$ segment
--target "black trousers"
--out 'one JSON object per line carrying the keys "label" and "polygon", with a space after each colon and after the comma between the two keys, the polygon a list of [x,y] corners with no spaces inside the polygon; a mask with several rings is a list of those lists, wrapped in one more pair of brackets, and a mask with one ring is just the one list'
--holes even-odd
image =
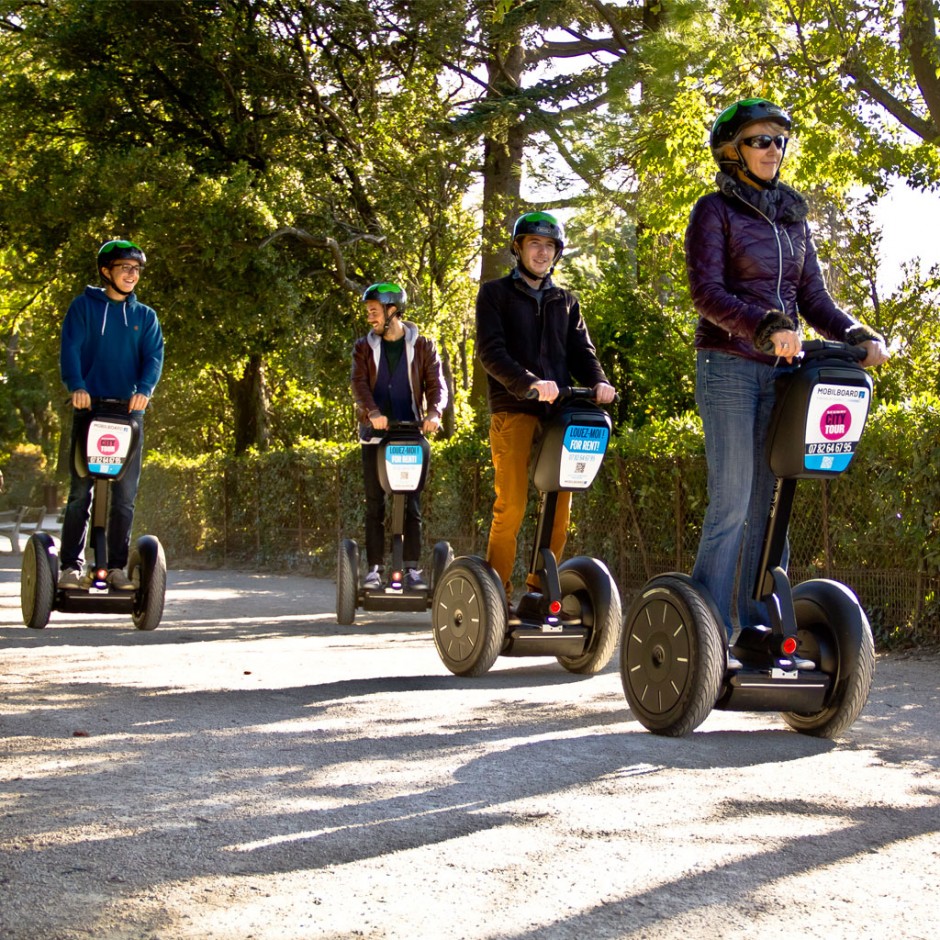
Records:
{"label": "black trousers", "polygon": [[[378,473],[378,458],[381,448],[377,445],[366,444],[361,446],[366,510],[365,526],[367,563],[369,567],[380,566],[384,567],[386,551],[385,536],[386,494],[380,485]],[[410,493],[406,498],[404,525],[403,558],[405,568],[418,567],[421,547],[421,526],[420,493]]]}

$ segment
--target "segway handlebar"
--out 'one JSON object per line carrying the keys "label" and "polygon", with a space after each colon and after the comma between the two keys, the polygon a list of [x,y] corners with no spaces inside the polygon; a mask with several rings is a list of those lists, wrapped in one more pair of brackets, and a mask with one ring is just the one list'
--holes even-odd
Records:
{"label": "segway handlebar", "polygon": [[848,361],[861,362],[867,357],[868,352],[863,346],[837,341],[821,339],[809,340],[802,344],[802,356],[807,359],[832,358],[840,358]]}
{"label": "segway handlebar", "polygon": [[[867,350],[863,347],[839,341],[822,339],[813,339],[802,343],[800,357],[806,359],[835,358],[843,359],[847,361],[860,362],[866,358]],[[769,355],[774,355],[774,344],[769,340],[762,346],[762,351]]]}
{"label": "segway handlebar", "polygon": [[411,420],[401,420],[389,419],[387,427],[383,429],[372,429],[373,435],[386,435],[395,431],[415,432],[423,435],[423,421]]}
{"label": "segway handlebar", "polygon": [[[559,386],[558,395],[551,404],[561,404],[576,399],[584,399],[592,402],[596,401],[594,388],[571,386]],[[538,392],[534,387],[530,387],[526,392],[524,398],[527,400],[534,400],[538,399]],[[615,393],[614,401],[619,400],[619,394]]]}

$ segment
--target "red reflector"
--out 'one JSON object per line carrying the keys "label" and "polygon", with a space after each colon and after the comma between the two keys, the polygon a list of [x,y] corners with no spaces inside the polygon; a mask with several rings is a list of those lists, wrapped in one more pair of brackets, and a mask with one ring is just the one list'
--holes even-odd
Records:
{"label": "red reflector", "polygon": [[101,581],[106,581],[107,579],[108,573],[107,569],[101,569],[95,570],[95,576],[96,580]]}
{"label": "red reflector", "polygon": [[553,615],[557,615],[561,610],[562,604],[558,601],[552,601],[549,605],[549,612]]}
{"label": "red reflector", "polygon": [[791,655],[796,652],[797,646],[797,642],[795,638],[791,637],[784,638],[782,645],[782,651],[787,655]]}

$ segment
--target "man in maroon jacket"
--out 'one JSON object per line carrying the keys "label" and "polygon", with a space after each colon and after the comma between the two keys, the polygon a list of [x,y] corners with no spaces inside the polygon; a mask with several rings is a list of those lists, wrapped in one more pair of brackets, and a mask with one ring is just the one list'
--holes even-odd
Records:
{"label": "man in maroon jacket", "polygon": [[[351,384],[358,415],[366,504],[366,551],[369,570],[362,585],[369,590],[381,589],[385,550],[385,494],[379,482],[377,445],[390,420],[421,421],[423,434],[433,434],[438,428],[449,397],[440,360],[433,341],[419,334],[416,324],[401,319],[407,304],[407,292],[396,283],[385,282],[371,285],[362,295],[371,332],[358,339],[354,347]],[[418,565],[421,543],[420,493],[410,493],[406,505],[403,549],[406,588],[413,590],[427,588]]]}

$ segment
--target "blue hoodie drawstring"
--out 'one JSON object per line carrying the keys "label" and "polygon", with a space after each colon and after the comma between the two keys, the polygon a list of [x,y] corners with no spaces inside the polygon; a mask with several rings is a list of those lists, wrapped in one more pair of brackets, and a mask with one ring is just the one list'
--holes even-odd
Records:
{"label": "blue hoodie drawstring", "polygon": [[[108,301],[105,301],[105,311],[102,324],[101,335],[104,335],[107,320],[109,305]],[[126,312],[127,304],[126,299],[122,305],[124,324],[126,328],[128,325],[127,316]]]}

